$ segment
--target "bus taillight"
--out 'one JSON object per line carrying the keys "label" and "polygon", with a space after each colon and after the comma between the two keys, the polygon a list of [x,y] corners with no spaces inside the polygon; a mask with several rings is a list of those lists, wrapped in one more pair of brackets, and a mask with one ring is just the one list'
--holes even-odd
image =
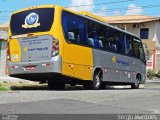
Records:
{"label": "bus taillight", "polygon": [[53,38],[52,53],[52,57],[56,56],[57,54],[58,56],[59,50],[59,41],[57,39]]}

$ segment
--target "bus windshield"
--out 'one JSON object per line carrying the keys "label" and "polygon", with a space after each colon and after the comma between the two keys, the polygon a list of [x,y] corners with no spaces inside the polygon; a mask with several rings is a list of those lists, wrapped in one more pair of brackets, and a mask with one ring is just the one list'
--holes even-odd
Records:
{"label": "bus windshield", "polygon": [[10,25],[12,35],[18,35],[31,33],[40,32],[45,32],[50,30],[53,23],[54,17],[54,9],[52,8],[36,8],[38,9],[33,9],[17,13],[12,15]]}

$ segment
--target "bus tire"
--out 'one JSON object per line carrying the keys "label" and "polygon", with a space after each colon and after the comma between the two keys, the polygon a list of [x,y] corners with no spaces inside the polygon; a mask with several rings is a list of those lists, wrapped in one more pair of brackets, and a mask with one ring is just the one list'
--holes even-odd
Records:
{"label": "bus tire", "polygon": [[49,90],[64,90],[65,86],[65,84],[64,83],[54,82],[51,80],[48,81],[48,86]]}
{"label": "bus tire", "polygon": [[136,80],[138,82],[131,84],[131,88],[134,89],[139,89],[140,82],[141,78],[141,76],[142,75],[138,74],[137,73]]}
{"label": "bus tire", "polygon": [[101,69],[96,69],[98,70],[95,70],[93,77],[93,81],[90,81],[84,84],[85,89],[90,90],[97,90],[101,89],[102,81],[102,75],[103,77],[102,73],[103,74]]}

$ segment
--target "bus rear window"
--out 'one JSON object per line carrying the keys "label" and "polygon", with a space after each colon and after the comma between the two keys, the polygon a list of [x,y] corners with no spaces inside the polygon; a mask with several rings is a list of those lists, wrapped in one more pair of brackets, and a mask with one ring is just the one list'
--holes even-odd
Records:
{"label": "bus rear window", "polygon": [[39,9],[34,9],[25,11],[15,14],[12,15],[10,25],[12,35],[18,35],[31,33],[40,32],[45,32],[50,30],[53,23],[54,17],[54,9],[52,8],[37,8]]}

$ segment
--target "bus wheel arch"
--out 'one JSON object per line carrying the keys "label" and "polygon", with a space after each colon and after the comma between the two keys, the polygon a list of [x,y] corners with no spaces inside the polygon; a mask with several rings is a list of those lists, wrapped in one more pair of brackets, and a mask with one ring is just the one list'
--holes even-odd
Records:
{"label": "bus wheel arch", "polygon": [[132,84],[131,83],[131,88],[134,89],[139,89],[140,82],[142,79],[142,77],[140,73],[137,73],[136,76],[136,82]]}

